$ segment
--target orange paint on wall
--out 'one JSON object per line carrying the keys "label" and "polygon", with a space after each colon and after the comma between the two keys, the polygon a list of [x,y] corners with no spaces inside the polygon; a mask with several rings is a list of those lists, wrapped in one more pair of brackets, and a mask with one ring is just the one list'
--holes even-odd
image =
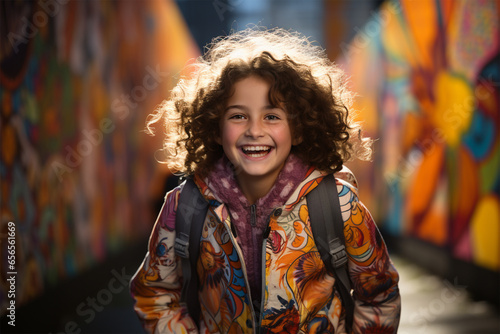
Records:
{"label": "orange paint on wall", "polygon": [[458,240],[468,227],[469,221],[478,201],[479,191],[479,186],[478,169],[476,164],[467,149],[462,147],[459,152],[459,160],[457,166],[457,178],[455,181],[451,180],[452,191],[450,193],[451,211],[451,215],[453,222],[453,227],[452,236],[453,240]]}
{"label": "orange paint on wall", "polygon": [[156,33],[152,36],[155,55],[160,59],[168,59],[168,63],[174,68],[183,68],[194,55],[198,55],[199,51],[192,37],[189,32],[189,29],[184,21],[181,13],[174,1],[163,1],[155,0],[150,2],[151,12],[155,17],[157,26],[155,30]]}
{"label": "orange paint on wall", "polygon": [[447,219],[446,215],[442,209],[438,207],[433,207],[424,217],[419,226],[417,232],[418,237],[424,240],[426,240],[438,245],[445,245],[447,236]]}
{"label": "orange paint on wall", "polygon": [[445,26],[446,28],[449,26],[448,23],[453,15],[454,14],[457,1],[455,0],[440,0],[439,2],[441,17],[441,21],[445,22]]}
{"label": "orange paint on wall", "polygon": [[414,179],[408,190],[408,208],[410,216],[420,216],[427,210],[430,205],[437,187],[443,167],[445,149],[444,145],[435,143],[432,148],[426,151],[422,151],[422,162],[418,168]]}
{"label": "orange paint on wall", "polygon": [[415,112],[408,112],[403,116],[401,136],[402,136],[401,145],[401,153],[407,154],[414,145],[417,140],[420,136],[422,131],[422,116]]}
{"label": "orange paint on wall", "polygon": [[399,17],[399,11],[393,3],[387,2],[386,5],[381,8],[381,12],[383,9],[387,15],[386,25],[384,30],[382,31],[381,36],[383,46],[389,57],[396,59],[404,60],[409,63],[404,65],[415,66],[417,62],[416,56],[413,48],[410,43],[408,34],[403,33],[406,30]]}
{"label": "orange paint on wall", "polygon": [[429,69],[433,68],[432,55],[433,49],[433,44],[435,40],[437,32],[437,16],[435,2],[434,0],[421,0],[419,1],[401,0],[403,12],[414,42],[417,62],[424,68]]}

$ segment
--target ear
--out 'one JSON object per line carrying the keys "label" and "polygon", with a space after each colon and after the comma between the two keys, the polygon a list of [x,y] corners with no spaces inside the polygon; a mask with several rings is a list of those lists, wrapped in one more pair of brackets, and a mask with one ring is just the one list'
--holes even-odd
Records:
{"label": "ear", "polygon": [[297,136],[299,137],[294,137],[292,140],[292,145],[295,146],[296,146],[302,143],[303,141],[303,140],[302,136]]}

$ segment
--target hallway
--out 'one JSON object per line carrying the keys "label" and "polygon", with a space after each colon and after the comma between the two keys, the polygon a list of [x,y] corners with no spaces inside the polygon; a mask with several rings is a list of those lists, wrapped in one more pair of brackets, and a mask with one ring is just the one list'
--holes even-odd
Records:
{"label": "hallway", "polygon": [[[472,301],[465,287],[460,285],[460,282],[451,283],[436,276],[431,275],[411,262],[397,256],[393,256],[394,262],[400,274],[400,287],[402,299],[402,310],[401,321],[398,334],[496,334],[500,333],[500,316],[497,310],[489,304],[479,301]],[[125,289],[101,312],[97,314],[94,320],[86,326],[82,326],[82,333],[104,334],[109,333],[137,333],[142,331],[139,322],[132,310],[132,300]],[[135,268],[127,268],[127,273],[133,272]]]}

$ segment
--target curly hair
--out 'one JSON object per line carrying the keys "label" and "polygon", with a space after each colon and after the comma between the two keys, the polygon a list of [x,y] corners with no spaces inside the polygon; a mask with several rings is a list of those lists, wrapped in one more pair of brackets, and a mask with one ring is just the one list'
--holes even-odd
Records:
{"label": "curly hair", "polygon": [[287,113],[292,134],[302,139],[301,143],[292,147],[292,152],[306,163],[324,171],[334,172],[340,170],[344,162],[356,157],[366,161],[370,158],[372,141],[368,138],[362,138],[359,125],[353,121],[349,111],[352,95],[346,86],[346,79],[343,71],[327,58],[325,50],[298,33],[279,29],[250,28],[243,31],[215,39],[208,47],[206,54],[198,59],[189,78],[182,78],[171,93],[171,97],[160,105],[148,120],[147,129],[153,134],[153,124],[163,119],[165,123],[165,135],[164,148],[167,157],[166,162],[171,170],[184,173],[206,175],[223,155],[223,149],[216,141],[220,134],[220,121],[235,83],[250,76],[257,76],[270,83],[269,100],[274,105],[283,105]]}

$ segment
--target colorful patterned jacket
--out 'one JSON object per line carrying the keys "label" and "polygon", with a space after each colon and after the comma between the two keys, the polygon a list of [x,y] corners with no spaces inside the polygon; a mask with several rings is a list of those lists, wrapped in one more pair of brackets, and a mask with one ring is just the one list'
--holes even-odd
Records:
{"label": "colorful patterned jacket", "polygon": [[[256,333],[258,327],[262,333],[345,333],[344,313],[339,295],[334,286],[335,278],[328,274],[316,248],[309,222],[308,209],[305,195],[317,186],[325,174],[311,167],[304,179],[282,207],[276,208],[270,216],[268,232],[264,241],[263,258],[265,262],[262,312],[258,321],[254,320],[254,311],[249,294],[247,275],[241,251],[231,230],[231,219],[225,204],[217,201],[205,183],[199,178],[194,179],[210,205],[204,225],[198,263],[198,272],[201,284],[199,295],[202,311],[199,329],[188,314],[186,306],[179,304],[182,282],[181,262],[174,252],[175,226],[175,216],[180,186],[169,192],[151,235],[148,253],[143,263],[131,281],[131,292],[135,300],[135,309],[147,331],[153,333]],[[400,310],[400,297],[398,287],[398,275],[390,260],[383,240],[369,212],[358,199],[356,188],[346,181],[336,178],[344,224],[349,273],[353,284],[355,305],[353,333],[395,333],[399,324]]]}

